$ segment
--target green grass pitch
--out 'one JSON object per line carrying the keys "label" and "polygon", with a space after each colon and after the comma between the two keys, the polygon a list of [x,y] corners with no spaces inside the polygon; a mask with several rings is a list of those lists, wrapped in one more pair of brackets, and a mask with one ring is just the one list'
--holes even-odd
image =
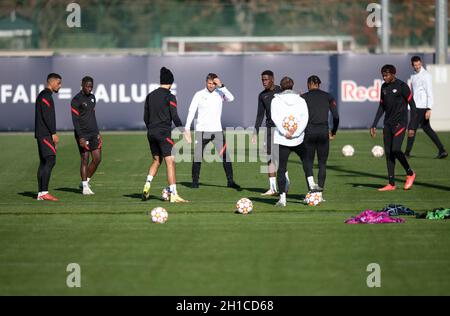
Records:
{"label": "green grass pitch", "polygon": [[[295,154],[290,155],[289,171],[292,184],[286,209],[274,208],[276,198],[260,197],[268,185],[267,176],[258,172],[262,163],[234,163],[235,180],[244,188],[241,192],[226,188],[226,182],[221,163],[203,164],[200,190],[189,189],[191,163],[177,163],[178,190],[183,197],[192,201],[188,204],[171,204],[158,200],[165,183],[165,168],[161,169],[152,186],[153,199],[142,203],[140,196],[150,161],[149,149],[144,132],[126,133],[105,133],[103,162],[91,183],[96,196],[83,197],[77,189],[79,182],[79,156],[71,133],[62,135],[50,189],[61,201],[56,203],[35,201],[38,158],[36,143],[31,134],[0,134],[0,179],[0,295],[122,295],[393,295],[450,294],[450,221],[430,221],[406,217],[405,224],[369,225],[346,225],[344,220],[366,209],[379,209],[389,203],[400,203],[420,212],[439,207],[450,207],[450,159],[435,160],[436,149],[426,135],[419,132],[410,164],[418,175],[412,191],[377,192],[376,188],[386,184],[386,160],[373,158],[370,153],[371,146],[382,143],[381,136],[372,141],[368,132],[341,131],[331,145],[325,196],[327,201],[318,207],[309,207],[300,203],[300,196],[305,193],[305,179]],[[81,288],[67,288],[68,263],[78,263],[81,267]],[[157,206],[163,206],[169,211],[169,221],[163,225],[152,224],[146,212]],[[381,288],[368,288],[366,281],[370,273],[366,270],[369,263],[379,263],[381,270]],[[249,197],[254,203],[254,213],[246,216],[233,214],[235,202],[242,197]],[[356,150],[355,157],[345,158],[339,153],[344,144],[352,144]],[[450,133],[439,133],[446,148],[450,148]],[[403,187],[404,171],[397,165],[398,185]]]}

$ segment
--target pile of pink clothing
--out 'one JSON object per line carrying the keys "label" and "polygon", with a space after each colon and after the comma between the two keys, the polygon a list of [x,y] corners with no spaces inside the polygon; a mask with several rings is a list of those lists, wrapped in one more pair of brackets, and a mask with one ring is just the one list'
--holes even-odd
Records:
{"label": "pile of pink clothing", "polygon": [[405,222],[405,220],[401,218],[394,218],[390,216],[389,216],[388,212],[377,212],[370,210],[366,210],[357,216],[349,219],[345,221],[345,223],[350,224],[373,224],[396,223],[401,223]]}

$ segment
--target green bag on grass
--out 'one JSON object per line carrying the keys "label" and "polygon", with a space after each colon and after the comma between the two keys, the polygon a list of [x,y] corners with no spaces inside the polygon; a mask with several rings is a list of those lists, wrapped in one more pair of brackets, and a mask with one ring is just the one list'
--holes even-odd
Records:
{"label": "green bag on grass", "polygon": [[440,220],[445,219],[450,219],[450,210],[449,208],[443,209],[445,208],[440,208],[432,211],[428,211],[426,217],[426,219],[438,219]]}

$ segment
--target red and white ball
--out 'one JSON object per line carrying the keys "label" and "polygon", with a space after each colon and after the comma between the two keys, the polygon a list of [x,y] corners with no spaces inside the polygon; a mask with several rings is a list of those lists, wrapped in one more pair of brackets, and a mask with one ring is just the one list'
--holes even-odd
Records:
{"label": "red and white ball", "polygon": [[308,192],[305,198],[305,201],[307,205],[312,206],[318,206],[323,201],[321,192]]}
{"label": "red and white ball", "polygon": [[157,207],[151,210],[151,219],[153,223],[163,224],[163,223],[167,222],[168,218],[168,212],[162,207]]}
{"label": "red and white ball", "polygon": [[253,205],[252,201],[247,198],[242,198],[236,202],[236,211],[241,214],[248,214],[252,212],[253,210]]}
{"label": "red and white ball", "polygon": [[283,121],[283,127],[288,131],[296,132],[294,131],[296,131],[298,127],[298,123],[296,119],[293,115],[291,115],[289,116],[284,118]]}

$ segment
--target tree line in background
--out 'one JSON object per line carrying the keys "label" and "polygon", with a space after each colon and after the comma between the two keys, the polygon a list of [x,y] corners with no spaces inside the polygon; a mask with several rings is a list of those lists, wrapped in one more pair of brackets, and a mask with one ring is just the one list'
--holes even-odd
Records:
{"label": "tree line in background", "polygon": [[[206,1],[186,0],[75,0],[81,6],[81,28],[69,28],[66,23],[67,16],[66,7],[72,1],[50,0],[1,0],[0,5],[1,19],[8,19],[12,12],[34,25],[36,40],[33,48],[45,49],[60,48],[160,48],[162,38],[166,36],[288,36],[311,35],[349,35],[354,37],[358,46],[366,47],[370,51],[374,51],[379,44],[378,29],[366,26],[366,19],[369,13],[366,9],[368,4],[376,1],[336,0],[300,0],[296,1],[278,0],[210,0]],[[391,0],[391,19],[392,31],[391,44],[396,47],[434,46],[434,0]]]}

